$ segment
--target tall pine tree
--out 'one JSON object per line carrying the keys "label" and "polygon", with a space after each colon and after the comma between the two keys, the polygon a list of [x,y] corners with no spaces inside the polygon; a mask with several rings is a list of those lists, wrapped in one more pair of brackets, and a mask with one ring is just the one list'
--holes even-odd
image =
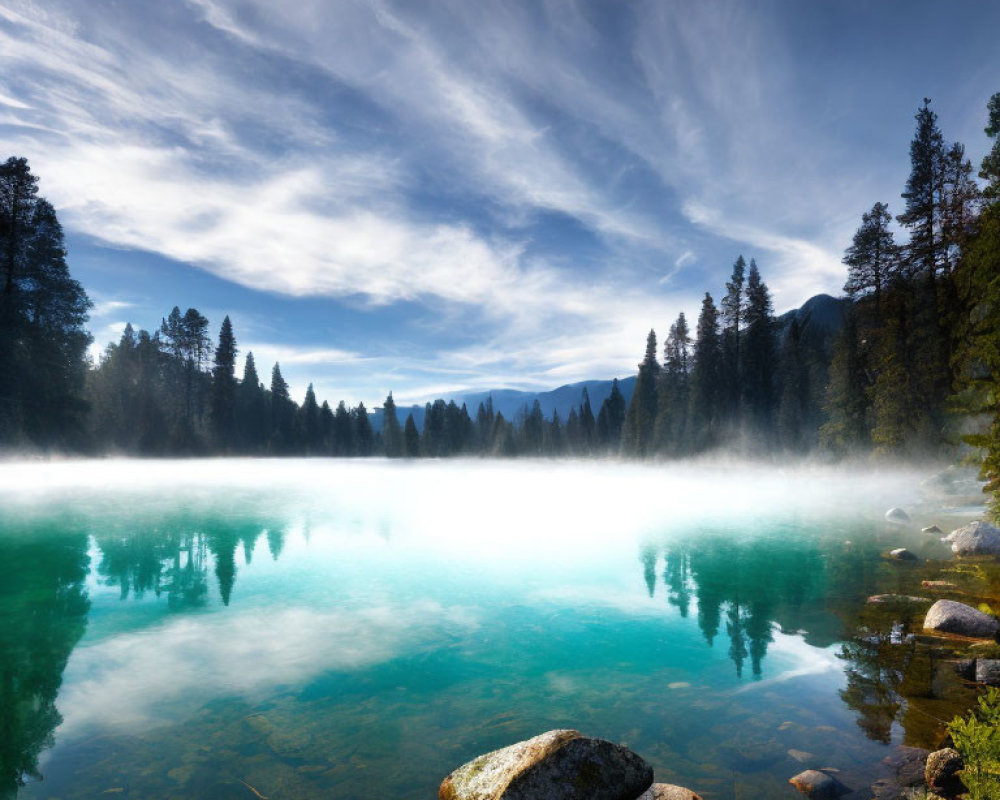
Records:
{"label": "tall pine tree", "polygon": [[236,394],[235,363],[237,352],[236,343],[229,315],[224,318],[220,331],[218,345],[216,349],[212,374],[211,418],[213,430],[217,444],[225,451],[231,450],[236,440]]}

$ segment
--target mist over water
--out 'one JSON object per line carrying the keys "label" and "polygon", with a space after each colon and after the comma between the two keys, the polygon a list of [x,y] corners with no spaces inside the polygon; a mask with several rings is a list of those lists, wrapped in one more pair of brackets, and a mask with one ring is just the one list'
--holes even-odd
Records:
{"label": "mist over water", "polygon": [[[922,503],[919,485],[933,470],[905,468],[874,471],[795,465],[785,469],[739,464],[634,465],[615,462],[475,461],[218,460],[0,463],[0,543],[9,580],[0,590],[18,665],[33,663],[55,688],[41,698],[55,746],[30,733],[40,720],[30,713],[8,732],[8,744],[40,759],[40,783],[26,770],[24,797],[88,797],[113,788],[142,797],[245,797],[244,780],[271,797],[433,796],[444,774],[473,755],[558,726],[628,743],[654,764],[659,779],[685,783],[708,797],[731,796],[735,785],[786,795],[790,748],[821,751],[856,766],[882,757],[840,695],[846,680],[840,645],[889,542],[930,554],[942,544],[885,528],[884,509],[898,504],[947,527],[950,512]],[[46,604],[34,596],[46,586],[74,603]],[[901,741],[902,730],[890,723],[888,740]]]}

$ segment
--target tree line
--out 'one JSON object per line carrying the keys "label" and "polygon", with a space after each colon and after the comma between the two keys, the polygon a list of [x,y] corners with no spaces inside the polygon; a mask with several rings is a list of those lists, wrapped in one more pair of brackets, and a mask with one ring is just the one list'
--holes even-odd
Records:
{"label": "tree line", "polygon": [[670,325],[661,352],[651,329],[629,404],[616,384],[597,410],[585,392],[566,418],[544,416],[537,401],[508,420],[485,400],[474,411],[441,399],[427,404],[421,430],[411,416],[400,420],[391,392],[384,402],[379,431],[365,405],[319,403],[311,386],[300,403],[293,400],[277,363],[265,385],[249,352],[241,378],[236,377],[237,341],[228,316],[212,343],[206,318],[195,309],[174,308],[153,332],[127,326],[119,342],[108,346],[96,365],[88,365],[87,294],[69,274],[62,231],[52,205],[38,195],[37,180],[22,157],[0,164],[0,336],[0,445],[143,454],[244,454],[414,457],[619,454],[632,457],[679,457],[712,450],[909,454],[939,451],[963,439],[983,453],[983,473],[995,493],[1000,483],[1000,92],[988,101],[986,134],[994,141],[976,176],[962,144],[946,142],[927,99],[918,111],[910,153],[911,170],[896,220],[907,241],[896,242],[889,205],[879,200],[866,212],[845,254],[845,300],[837,334],[800,313],[775,319],[770,293],[755,261],[737,257],[719,303],[706,291],[693,331],[684,312]]}

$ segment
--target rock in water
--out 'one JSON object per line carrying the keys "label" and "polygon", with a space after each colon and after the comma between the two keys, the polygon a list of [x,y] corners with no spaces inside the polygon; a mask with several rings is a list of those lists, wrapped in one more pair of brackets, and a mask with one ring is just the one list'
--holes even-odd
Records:
{"label": "rock in water", "polygon": [[910,521],[910,517],[905,511],[897,507],[895,507],[888,510],[885,514],[885,520],[890,523],[900,525],[907,525]]}
{"label": "rock in water", "polygon": [[931,603],[931,599],[918,596],[893,594],[883,594],[870,596],[867,601],[870,604],[897,604],[899,605],[908,604]]}
{"label": "rock in water", "polygon": [[934,535],[943,533],[942,529],[936,525],[931,525],[921,529],[921,532],[927,534],[932,534]]}
{"label": "rock in water", "polygon": [[946,581],[940,580],[923,580],[921,585],[925,588],[929,588],[939,590],[955,590],[958,588],[956,584]]}
{"label": "rock in water", "polygon": [[907,561],[914,561],[918,560],[917,556],[907,549],[905,548],[898,548],[889,552],[888,557],[894,560]]}
{"label": "rock in water", "polygon": [[964,767],[962,756],[955,749],[947,748],[933,752],[928,756],[925,771],[925,780],[929,789],[938,794],[948,797],[956,796],[967,791],[957,773]]}
{"label": "rock in water", "polygon": [[992,686],[1000,686],[1000,659],[985,659],[981,658],[976,660],[975,665],[975,678],[976,682],[986,684]]}
{"label": "rock in water", "polygon": [[986,522],[976,521],[957,529],[947,536],[944,541],[950,542],[953,553],[961,556],[982,555],[993,555],[1000,554],[1000,530]]}
{"label": "rock in water", "polygon": [[992,638],[1000,629],[1000,625],[995,618],[965,604],[949,600],[939,600],[928,610],[924,622],[924,628],[937,631],[965,636],[983,638]]}
{"label": "rock in water", "polygon": [[640,757],[626,748],[604,740],[588,738],[573,730],[554,730],[481,756],[458,768],[445,778],[439,789],[439,800],[634,800],[648,790],[653,782],[653,769]]}
{"label": "rock in water", "polygon": [[675,785],[659,783],[655,783],[648,792],[649,800],[702,800],[701,796],[688,789]]}
{"label": "rock in water", "polygon": [[807,770],[788,780],[795,788],[812,800],[834,800],[842,795],[850,793],[850,790],[834,777],[818,770]]}

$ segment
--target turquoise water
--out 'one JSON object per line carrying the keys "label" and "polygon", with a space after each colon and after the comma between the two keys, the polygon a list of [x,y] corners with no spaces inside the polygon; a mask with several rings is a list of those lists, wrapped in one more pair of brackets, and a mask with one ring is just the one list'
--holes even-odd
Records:
{"label": "turquoise water", "polygon": [[708,798],[797,796],[786,780],[805,767],[837,767],[860,788],[905,731],[891,718],[877,730],[844,699],[849,677],[865,670],[843,654],[867,596],[896,579],[878,553],[903,543],[932,558],[942,554],[939,542],[885,527],[884,508],[915,503],[921,473],[839,473],[818,469],[632,466],[620,464],[230,460],[190,462],[81,462],[0,465],[0,608],[3,620],[0,797],[285,798],[431,798],[447,772],[478,754],[558,726],[626,743],[653,764],[658,780],[687,784]]}

